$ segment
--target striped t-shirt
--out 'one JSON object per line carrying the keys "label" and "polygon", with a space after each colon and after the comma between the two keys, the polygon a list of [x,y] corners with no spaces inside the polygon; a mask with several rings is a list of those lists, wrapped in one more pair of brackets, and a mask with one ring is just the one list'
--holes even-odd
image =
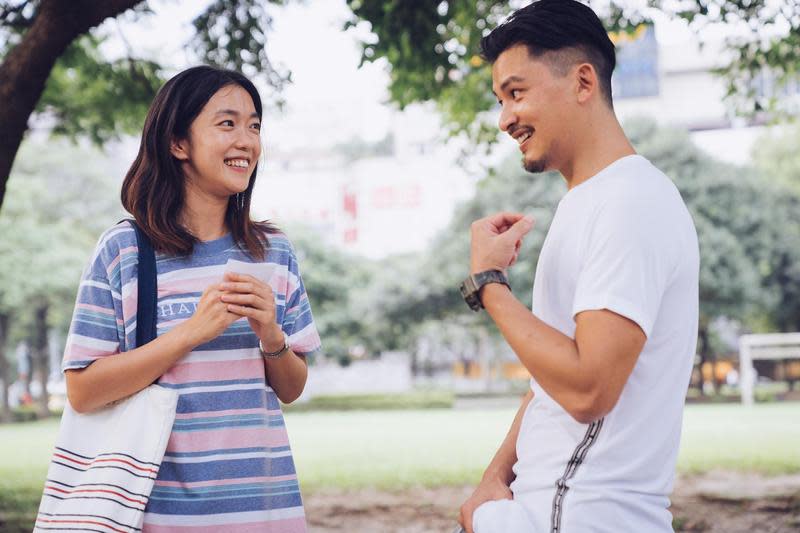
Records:
{"label": "striped t-shirt", "polygon": [[[279,401],[265,378],[265,366],[258,349],[258,339],[243,317],[217,338],[194,349],[160,378],[159,385],[179,390],[176,420],[145,514],[144,532],[269,532],[292,533],[306,531],[305,517],[296,474]],[[190,257],[177,257],[157,254],[157,335],[163,334],[192,315],[206,286],[221,282],[226,269],[236,271],[235,262],[257,263],[276,296],[276,320],[288,336],[292,351],[305,356],[320,349],[320,342],[293,248],[284,234],[269,234],[269,249],[264,261],[258,263],[229,236],[196,244]],[[124,221],[104,233],[82,278],[64,356],[63,370],[83,368],[100,358],[135,348],[138,252],[135,231]]]}

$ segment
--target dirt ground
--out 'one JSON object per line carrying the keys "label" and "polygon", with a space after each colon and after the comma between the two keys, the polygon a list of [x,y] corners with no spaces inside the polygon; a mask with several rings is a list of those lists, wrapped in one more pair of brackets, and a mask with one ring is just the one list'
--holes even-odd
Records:
{"label": "dirt ground", "polygon": [[[717,472],[698,476],[686,476],[678,478],[672,497],[672,512],[675,519],[676,531],[706,533],[779,533],[800,532],[800,475],[772,477],[724,472]],[[360,533],[451,533],[457,524],[455,520],[461,503],[471,494],[471,487],[447,487],[399,492],[365,491],[343,492],[319,492],[306,495],[305,502],[310,529],[313,533],[355,532]]]}

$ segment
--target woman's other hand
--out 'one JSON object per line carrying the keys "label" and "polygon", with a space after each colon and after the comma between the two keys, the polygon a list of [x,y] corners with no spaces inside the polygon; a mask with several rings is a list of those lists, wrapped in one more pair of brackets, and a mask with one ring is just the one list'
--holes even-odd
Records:
{"label": "woman's other hand", "polygon": [[276,311],[275,298],[271,287],[267,284],[250,275],[227,272],[225,276],[225,280],[219,287],[224,291],[220,300],[227,305],[227,309],[230,313],[247,318],[251,328],[260,340],[265,351],[272,352],[280,350],[284,344],[284,334],[276,322]]}
{"label": "woman's other hand", "polygon": [[226,303],[221,300],[224,294],[220,284],[215,284],[206,288],[201,297],[196,310],[192,317],[179,326],[185,330],[192,347],[196,347],[217,338],[221,334],[235,321],[242,317],[229,311]]}

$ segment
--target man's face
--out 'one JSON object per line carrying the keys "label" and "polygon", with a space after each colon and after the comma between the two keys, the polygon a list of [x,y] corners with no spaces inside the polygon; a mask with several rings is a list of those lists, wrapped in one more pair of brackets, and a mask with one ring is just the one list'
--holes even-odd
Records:
{"label": "man's face", "polygon": [[569,144],[570,114],[573,109],[570,100],[572,93],[569,76],[561,76],[553,72],[546,59],[533,58],[524,45],[515,45],[502,52],[493,65],[493,91],[502,107],[499,123],[500,129],[506,132],[516,140],[523,155],[523,167],[530,172],[541,172],[557,168],[564,155],[563,151]]}

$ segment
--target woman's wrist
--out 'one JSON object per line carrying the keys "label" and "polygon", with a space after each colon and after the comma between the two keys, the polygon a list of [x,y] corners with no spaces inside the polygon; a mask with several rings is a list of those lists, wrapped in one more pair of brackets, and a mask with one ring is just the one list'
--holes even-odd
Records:
{"label": "woman's wrist", "polygon": [[280,350],[284,347],[285,337],[281,328],[276,323],[273,327],[269,328],[267,332],[259,339],[260,341],[262,350],[269,353],[276,352]]}
{"label": "woman's wrist", "polygon": [[190,318],[176,326],[168,333],[173,335],[181,350],[181,351],[190,352],[198,345],[202,344],[202,340],[197,338],[196,328],[194,328],[191,318]]}

